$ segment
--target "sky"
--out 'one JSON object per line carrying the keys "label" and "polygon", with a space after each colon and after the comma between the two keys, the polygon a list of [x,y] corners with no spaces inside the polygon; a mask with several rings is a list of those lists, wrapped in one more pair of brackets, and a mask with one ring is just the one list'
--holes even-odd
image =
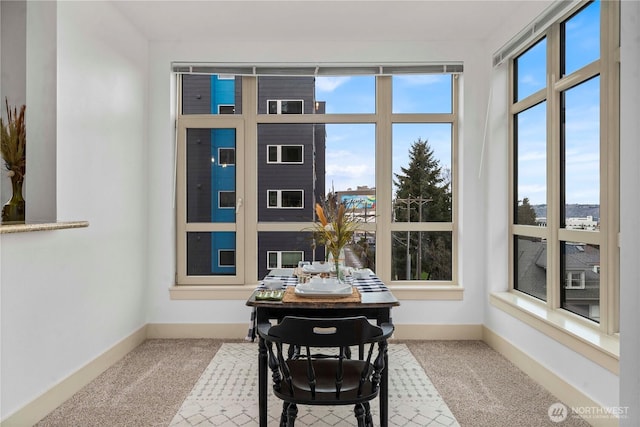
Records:
{"label": "sky", "polygon": [[[599,76],[568,89],[564,94],[565,110],[565,203],[570,204],[599,204],[600,183],[599,178],[599,101]],[[546,204],[546,180],[546,103],[542,103],[520,113],[517,118],[518,134],[518,200],[528,198],[531,204]],[[577,70],[599,58],[599,12],[600,2],[596,1],[568,20],[565,26],[565,75]],[[547,41],[543,39],[518,58],[517,100],[521,100],[545,87],[546,83],[546,53]]]}
{"label": "sky", "polygon": [[[375,124],[327,124],[326,129],[327,134],[326,147],[326,189],[334,188],[337,192],[360,186],[375,187]],[[406,75],[392,77],[393,113],[451,113],[451,75]],[[375,113],[375,76],[342,76],[340,77],[316,77],[316,100],[326,101],[326,113]],[[419,139],[428,141],[443,169],[451,167],[451,124],[394,124],[392,131],[392,160],[394,173],[399,173],[401,167],[407,167],[409,161],[408,154],[412,143]]]}

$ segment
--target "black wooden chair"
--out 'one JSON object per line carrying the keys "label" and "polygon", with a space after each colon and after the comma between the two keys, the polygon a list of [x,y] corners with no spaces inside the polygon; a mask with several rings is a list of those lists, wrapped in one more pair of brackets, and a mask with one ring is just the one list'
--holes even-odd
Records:
{"label": "black wooden chair", "polygon": [[[268,350],[269,366],[272,372],[274,394],[284,401],[280,427],[293,427],[298,412],[297,405],[355,405],[354,411],[359,427],[369,427],[373,425],[369,402],[378,395],[381,375],[385,365],[385,356],[387,349],[387,340],[395,330],[391,324],[373,325],[364,317],[334,318],[311,318],[287,316],[279,323],[273,326],[269,323],[259,324],[257,329],[260,337],[264,339]],[[350,358],[351,354],[350,347],[358,346],[358,358]]]}

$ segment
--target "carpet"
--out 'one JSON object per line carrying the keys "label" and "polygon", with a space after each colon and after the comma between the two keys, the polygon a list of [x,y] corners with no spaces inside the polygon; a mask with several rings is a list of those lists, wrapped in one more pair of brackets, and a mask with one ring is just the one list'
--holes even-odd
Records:
{"label": "carpet", "polygon": [[[258,426],[258,370],[257,361],[258,343],[225,343],[220,348],[191,391],[170,423],[171,427],[212,426],[221,427]],[[405,344],[390,344],[388,349],[389,359],[389,426],[407,427],[442,426],[458,426],[458,423],[415,358]],[[334,407],[310,406],[300,405],[296,425],[320,427],[356,425],[352,406]],[[283,402],[274,396],[269,383],[268,404],[269,426],[278,426]],[[374,423],[378,424],[379,411],[377,398],[371,405]]]}

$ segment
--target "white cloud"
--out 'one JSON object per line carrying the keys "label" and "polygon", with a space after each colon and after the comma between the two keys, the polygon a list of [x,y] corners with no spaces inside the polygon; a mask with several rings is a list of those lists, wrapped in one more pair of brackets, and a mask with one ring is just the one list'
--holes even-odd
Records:
{"label": "white cloud", "polygon": [[347,82],[351,78],[348,76],[341,76],[339,77],[316,77],[316,90],[319,92],[333,92],[337,88]]}

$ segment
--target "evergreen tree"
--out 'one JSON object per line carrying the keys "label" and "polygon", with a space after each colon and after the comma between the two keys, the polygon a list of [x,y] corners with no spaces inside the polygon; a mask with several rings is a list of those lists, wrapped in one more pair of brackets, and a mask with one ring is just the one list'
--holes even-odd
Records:
{"label": "evergreen tree", "polygon": [[536,213],[530,203],[529,199],[525,197],[522,201],[522,203],[518,205],[517,212],[517,224],[524,225],[537,225],[536,218]]}
{"label": "evergreen tree", "polygon": [[[394,183],[397,189],[395,195],[394,212],[395,222],[450,222],[452,217],[451,188],[450,171],[442,169],[427,141],[419,139],[412,144],[409,153],[409,163],[407,167],[401,167],[401,173],[395,174]],[[451,280],[452,274],[452,237],[450,232],[411,232],[409,233],[394,233],[393,246],[393,264],[396,279]]]}

